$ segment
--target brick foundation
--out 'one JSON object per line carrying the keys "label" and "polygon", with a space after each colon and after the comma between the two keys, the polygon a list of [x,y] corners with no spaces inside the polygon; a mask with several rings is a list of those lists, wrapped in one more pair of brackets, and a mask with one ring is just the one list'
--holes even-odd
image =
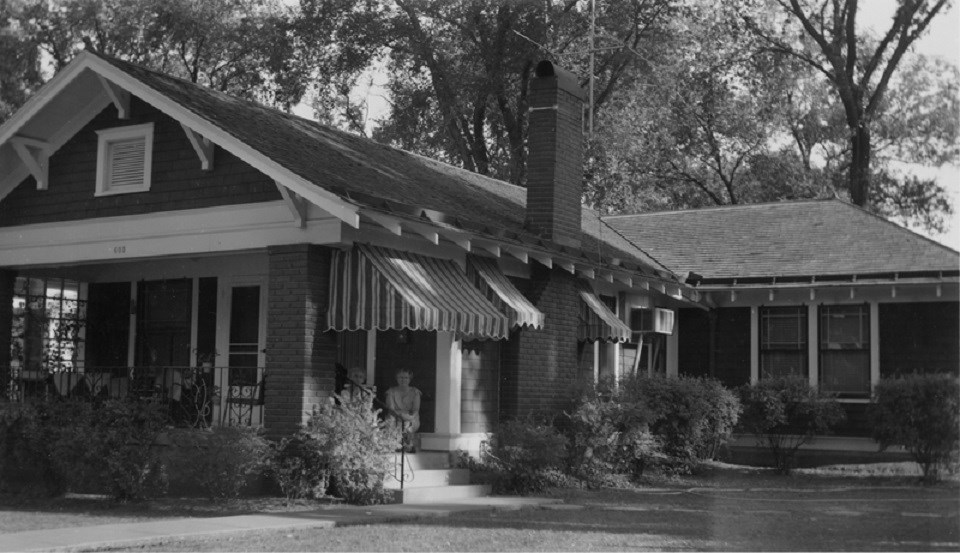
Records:
{"label": "brick foundation", "polygon": [[265,426],[270,437],[279,437],[296,431],[314,405],[328,397],[334,388],[337,341],[334,333],[323,331],[328,299],[328,288],[331,252],[327,248],[306,244],[269,248],[269,290],[268,294],[265,408]]}
{"label": "brick foundation", "polygon": [[533,263],[531,279],[519,288],[533,304],[545,314],[545,324],[541,330],[525,329],[514,330],[503,348],[500,387],[500,420],[542,412],[558,412],[567,407],[571,392],[577,381],[577,317],[570,314],[578,312],[578,297],[575,287],[575,278],[561,269],[549,269]]}

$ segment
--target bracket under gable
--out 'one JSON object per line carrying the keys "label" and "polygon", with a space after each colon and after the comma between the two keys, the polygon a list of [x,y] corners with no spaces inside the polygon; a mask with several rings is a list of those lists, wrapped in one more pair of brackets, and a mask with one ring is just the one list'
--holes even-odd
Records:
{"label": "bracket under gable", "polygon": [[10,139],[10,143],[29,172],[34,178],[37,184],[37,190],[47,190],[49,183],[49,159],[51,151],[50,145],[46,142],[32,138],[16,136]]}
{"label": "bracket under gable", "polygon": [[276,181],[276,185],[285,203],[291,212],[294,218],[294,224],[300,228],[304,228],[306,223],[307,207],[307,201],[296,193]]}
{"label": "bracket under gable", "polygon": [[212,170],[214,165],[214,156],[215,146],[213,142],[207,138],[202,136],[184,124],[180,124],[201,162],[201,169],[205,171]]}
{"label": "bracket under gable", "polygon": [[117,109],[119,119],[128,119],[130,116],[130,94],[102,76],[98,74],[98,78],[107,94]]}

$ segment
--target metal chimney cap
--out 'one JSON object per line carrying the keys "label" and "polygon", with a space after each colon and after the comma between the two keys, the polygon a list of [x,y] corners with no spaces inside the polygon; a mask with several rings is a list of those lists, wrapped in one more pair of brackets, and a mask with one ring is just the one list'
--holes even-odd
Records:
{"label": "metal chimney cap", "polygon": [[556,65],[552,62],[548,60],[543,60],[538,62],[535,68],[535,74],[536,78],[531,83],[541,80],[556,79],[556,83],[557,87],[583,100],[585,95],[577,77],[575,74]]}

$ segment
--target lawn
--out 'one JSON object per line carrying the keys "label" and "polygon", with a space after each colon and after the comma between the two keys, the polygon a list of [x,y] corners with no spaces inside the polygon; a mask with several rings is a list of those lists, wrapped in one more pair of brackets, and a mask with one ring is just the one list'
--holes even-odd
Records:
{"label": "lawn", "polygon": [[553,493],[566,501],[558,507],[510,512],[472,512],[441,518],[401,523],[297,531],[249,532],[217,537],[163,540],[136,549],[144,551],[494,551],[753,550],[954,551],[960,549],[960,497],[956,481],[926,488],[915,484],[915,477],[872,476],[876,471],[824,470],[785,477],[764,470],[718,465],[701,475],[674,479],[649,479],[644,485],[632,489],[562,490]]}

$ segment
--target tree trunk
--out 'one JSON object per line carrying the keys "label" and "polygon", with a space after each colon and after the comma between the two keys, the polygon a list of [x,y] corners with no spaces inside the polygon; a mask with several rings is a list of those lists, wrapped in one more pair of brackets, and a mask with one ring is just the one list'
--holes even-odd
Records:
{"label": "tree trunk", "polygon": [[870,132],[867,126],[862,123],[855,128],[850,140],[852,155],[849,176],[849,190],[852,202],[856,205],[863,207],[867,206],[869,200],[870,186],[870,159],[871,153]]}

